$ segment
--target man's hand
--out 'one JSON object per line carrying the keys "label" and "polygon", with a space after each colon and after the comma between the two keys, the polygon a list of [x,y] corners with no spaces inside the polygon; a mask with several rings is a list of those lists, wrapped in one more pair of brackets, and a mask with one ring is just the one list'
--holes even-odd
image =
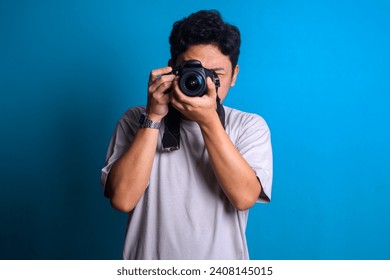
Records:
{"label": "man's hand", "polygon": [[148,100],[147,105],[146,112],[151,119],[155,121],[159,122],[167,115],[168,111],[168,104],[171,99],[171,95],[166,93],[172,85],[175,75],[165,75],[172,71],[172,67],[163,67],[165,68],[156,69],[151,71],[148,84]]}
{"label": "man's hand", "polygon": [[179,77],[176,77],[173,82],[173,90],[171,94],[171,102],[172,106],[178,110],[182,115],[190,120],[197,122],[199,125],[206,124],[210,120],[210,116],[216,113],[216,100],[217,94],[215,85],[211,79],[212,78],[207,77],[207,93],[200,97],[191,97],[186,95],[180,90],[178,80],[179,82]]}

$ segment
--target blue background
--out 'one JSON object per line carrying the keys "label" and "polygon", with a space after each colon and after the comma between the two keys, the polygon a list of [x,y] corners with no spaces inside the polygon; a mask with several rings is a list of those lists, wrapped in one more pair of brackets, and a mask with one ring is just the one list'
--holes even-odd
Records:
{"label": "blue background", "polygon": [[128,107],[145,104],[149,70],[166,65],[169,58],[168,36],[173,22],[199,9],[219,8],[226,20],[238,26],[242,33],[242,52],[239,62],[241,71],[236,85],[230,92],[225,104],[243,110],[260,114],[266,119],[271,129],[274,153],[274,169],[273,202],[267,205],[258,204],[250,212],[247,234],[251,258],[256,259],[390,259],[390,171],[389,97],[390,89],[390,4],[386,1],[371,0],[359,1],[277,1],[271,0],[247,1],[172,1],[74,1],[4,1],[0,1],[0,56],[1,130],[0,259],[120,259],[127,215],[113,210],[103,195],[99,180],[108,144],[116,122]]}

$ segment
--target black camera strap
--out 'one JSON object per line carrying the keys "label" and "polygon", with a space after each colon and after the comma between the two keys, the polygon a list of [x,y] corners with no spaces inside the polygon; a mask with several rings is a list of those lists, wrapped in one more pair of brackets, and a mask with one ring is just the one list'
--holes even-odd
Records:
{"label": "black camera strap", "polygon": [[167,116],[164,118],[165,128],[165,129],[162,141],[163,147],[163,151],[165,152],[169,152],[180,149],[180,127],[181,117],[179,111],[174,108],[171,104],[168,105],[169,109]]}
{"label": "black camera strap", "polygon": [[[169,152],[180,149],[180,125],[181,117],[179,111],[177,110],[169,104],[169,110],[167,115],[164,119],[165,129],[162,141],[163,147],[163,152]],[[218,94],[216,100],[217,106],[216,110],[218,114],[220,121],[225,129],[225,112]]]}

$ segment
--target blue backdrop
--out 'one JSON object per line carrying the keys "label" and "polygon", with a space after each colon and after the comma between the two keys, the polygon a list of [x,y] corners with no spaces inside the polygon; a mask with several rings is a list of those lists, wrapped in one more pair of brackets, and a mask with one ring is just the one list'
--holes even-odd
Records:
{"label": "blue backdrop", "polygon": [[169,55],[168,37],[173,22],[199,9],[218,8],[226,20],[238,26],[242,33],[242,52],[239,62],[241,69],[237,83],[226,100],[226,105],[262,115],[271,127],[274,153],[273,203],[256,205],[250,212],[247,234],[251,258],[256,259],[390,259],[390,171],[389,97],[390,91],[390,2],[375,0],[284,1],[264,0],[260,1],[174,0],[138,2],[121,0],[79,1],[72,0],[48,1],[1,0],[0,5],[0,58],[1,130],[0,259],[120,259],[127,215],[111,209],[108,201],[103,197],[99,179],[107,147],[116,122],[128,107],[145,104],[149,70],[166,65]]}

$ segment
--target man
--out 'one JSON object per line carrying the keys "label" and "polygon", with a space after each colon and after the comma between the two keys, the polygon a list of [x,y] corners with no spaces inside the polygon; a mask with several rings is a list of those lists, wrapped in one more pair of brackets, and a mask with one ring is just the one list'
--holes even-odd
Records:
{"label": "man", "polygon": [[[171,53],[170,66],[150,71],[147,107],[130,108],[118,122],[107,153],[106,165],[102,171],[102,183],[113,207],[121,211],[130,212],[123,254],[124,259],[249,259],[245,231],[249,209],[258,201],[270,201],[272,179],[272,154],[269,130],[264,120],[258,115],[245,113],[221,105],[231,86],[235,84],[239,69],[237,64],[240,45],[240,33],[236,27],[224,22],[216,10],[197,12],[175,23],[170,36]],[[209,74],[206,80],[207,90],[202,94],[193,97],[184,93],[180,78],[171,66],[183,65],[189,61],[199,61]]]}

